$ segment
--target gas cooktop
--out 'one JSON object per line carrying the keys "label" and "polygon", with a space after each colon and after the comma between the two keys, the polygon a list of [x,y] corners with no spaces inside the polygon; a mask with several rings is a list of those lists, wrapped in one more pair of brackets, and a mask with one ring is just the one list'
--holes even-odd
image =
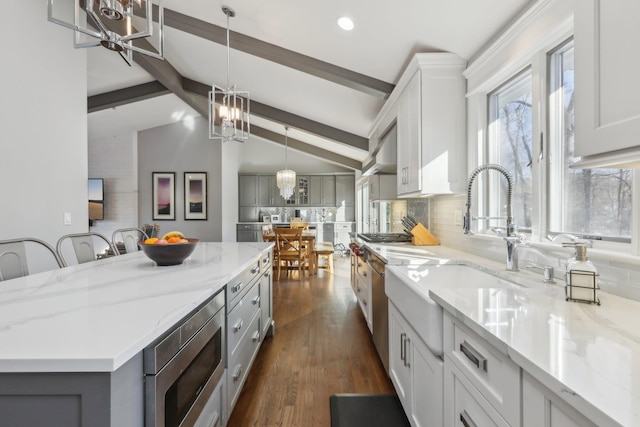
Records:
{"label": "gas cooktop", "polygon": [[411,236],[405,233],[359,233],[358,237],[362,240],[369,243],[392,243],[411,242]]}

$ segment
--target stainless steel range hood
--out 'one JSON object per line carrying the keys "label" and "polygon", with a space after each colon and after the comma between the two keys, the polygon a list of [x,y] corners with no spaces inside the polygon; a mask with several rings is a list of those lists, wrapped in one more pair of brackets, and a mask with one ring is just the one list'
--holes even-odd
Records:
{"label": "stainless steel range hood", "polygon": [[396,125],[394,124],[380,139],[378,144],[370,154],[363,164],[362,176],[365,176],[377,174],[396,174],[397,152],[397,138]]}

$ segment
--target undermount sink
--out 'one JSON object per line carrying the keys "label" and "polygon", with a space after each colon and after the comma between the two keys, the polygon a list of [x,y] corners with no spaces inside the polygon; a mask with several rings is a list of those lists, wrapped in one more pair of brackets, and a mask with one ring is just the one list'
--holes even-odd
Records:
{"label": "undermount sink", "polygon": [[443,287],[450,288],[497,288],[516,287],[521,288],[522,286],[469,266],[457,264],[440,264],[438,265],[420,265],[388,266],[386,270],[385,283],[385,290],[388,297],[398,306],[402,307],[402,313],[431,351],[438,356],[443,355],[443,309],[429,297],[429,290]]}

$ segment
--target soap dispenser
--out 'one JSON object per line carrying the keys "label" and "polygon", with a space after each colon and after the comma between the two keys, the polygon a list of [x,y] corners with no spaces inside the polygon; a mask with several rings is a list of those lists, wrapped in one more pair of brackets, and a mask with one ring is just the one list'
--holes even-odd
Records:
{"label": "soap dispenser", "polygon": [[590,303],[600,305],[600,302],[597,293],[599,289],[598,282],[598,275],[596,267],[588,260],[587,253],[587,246],[581,243],[576,243],[571,246],[575,246],[575,257],[570,259],[567,265],[566,276],[566,300]]}

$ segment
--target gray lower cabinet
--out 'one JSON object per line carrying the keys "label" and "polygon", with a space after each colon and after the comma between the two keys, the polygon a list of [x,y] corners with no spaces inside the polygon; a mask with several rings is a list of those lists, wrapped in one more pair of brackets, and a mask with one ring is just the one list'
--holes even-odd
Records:
{"label": "gray lower cabinet", "polygon": [[114,372],[0,373],[0,426],[94,427],[108,427],[123,426],[140,427],[144,426],[144,379],[142,353],[139,353]]}
{"label": "gray lower cabinet", "polygon": [[236,403],[264,336],[261,324],[271,318],[271,280],[263,281],[265,270],[271,271],[271,250],[264,253],[241,273],[227,283],[226,327],[227,339],[226,359],[227,367],[227,403],[225,421],[229,417]]}
{"label": "gray lower cabinet", "polygon": [[237,224],[237,242],[258,242],[262,241],[262,230],[260,224]]}

